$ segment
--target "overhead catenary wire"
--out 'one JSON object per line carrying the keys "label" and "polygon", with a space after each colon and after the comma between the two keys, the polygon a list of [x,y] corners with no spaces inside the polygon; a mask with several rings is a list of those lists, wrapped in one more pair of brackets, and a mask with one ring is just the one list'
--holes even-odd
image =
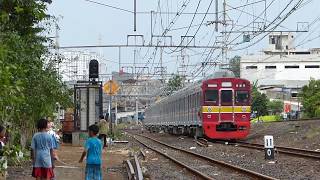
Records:
{"label": "overhead catenary wire", "polygon": [[126,9],[110,5],[108,5],[108,4],[95,1],[91,0],[83,0],[85,1],[99,5],[100,5],[114,9],[130,13],[135,13],[133,11]]}
{"label": "overhead catenary wire", "polygon": [[[150,64],[154,65],[155,63],[154,64],[155,59],[153,58],[149,58],[146,64]],[[168,8],[166,12],[165,11],[161,11],[160,15],[161,14],[170,14],[168,10]],[[163,31],[172,31],[176,29],[172,28],[170,29],[172,30],[167,30],[164,26]],[[250,6],[250,3],[259,3],[265,1],[263,0],[264,1],[259,0],[261,1],[250,2],[249,4]],[[199,24],[195,25],[192,24],[192,27],[196,27],[197,25],[202,26],[203,26],[203,24]],[[150,57],[156,57],[157,51],[156,51],[154,55],[153,53]],[[240,7],[247,6],[247,4],[243,5],[238,6]],[[158,42],[157,41],[157,45],[160,40],[164,38],[159,38]],[[149,52],[144,55],[147,55],[147,57],[150,51],[148,48],[148,50]],[[210,49],[205,49],[204,53],[205,52],[209,50]],[[202,14],[199,12],[197,12],[197,14]],[[193,15],[195,13],[188,13]],[[155,14],[159,13],[160,12],[155,12]],[[180,13],[180,15],[184,14],[185,13]],[[88,1],[92,1],[90,0],[85,0]],[[233,8],[229,9],[232,10],[233,10]],[[144,12],[147,13],[151,13],[149,12]],[[190,26],[186,27],[189,28],[189,27]],[[152,63],[149,62],[152,61]],[[166,20],[167,22],[167,17]],[[184,47],[187,48],[189,47]],[[146,56],[141,56],[144,57]],[[229,10],[228,8],[227,10]],[[208,14],[210,14],[209,12]],[[214,14],[213,12],[212,14]],[[234,47],[236,47],[235,45]],[[157,49],[156,47],[155,49]],[[142,59],[144,59],[143,57]],[[140,49],[141,51],[141,48]]]}
{"label": "overhead catenary wire", "polygon": [[[288,4],[287,4],[286,8],[282,10],[280,14],[280,15],[285,11],[283,10],[287,9],[287,7],[288,7],[290,3]],[[279,24],[282,22],[283,22],[282,20]],[[269,25],[272,24],[271,22]],[[300,1],[297,3],[298,4]],[[270,5],[269,3],[269,5],[268,8]],[[272,1],[271,3],[273,3]],[[302,0],[302,1],[303,1],[304,0]],[[292,1],[291,0],[291,2],[292,2]],[[293,7],[293,9],[294,9],[294,8]],[[291,10],[292,10],[292,9],[291,8]]]}
{"label": "overhead catenary wire", "polygon": [[[206,18],[207,14],[209,11],[213,2],[213,0],[211,0],[209,5],[206,11],[206,14],[204,15],[200,24],[201,24],[197,29],[193,36],[192,36],[190,41],[185,45],[184,44],[180,50],[179,48],[179,52],[183,50],[184,48],[185,50],[185,47],[189,45],[195,37],[196,35],[199,31],[201,27],[201,26]],[[177,52],[177,48],[175,49],[168,53],[170,54],[174,52]],[[181,41],[179,46],[181,46],[182,43],[182,39]]]}

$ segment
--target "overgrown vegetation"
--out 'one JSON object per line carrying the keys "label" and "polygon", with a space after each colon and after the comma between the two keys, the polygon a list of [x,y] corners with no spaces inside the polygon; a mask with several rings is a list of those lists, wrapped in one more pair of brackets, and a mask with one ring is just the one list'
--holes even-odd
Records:
{"label": "overgrown vegetation", "polygon": [[257,123],[258,121],[266,122],[270,122],[279,121],[281,120],[281,116],[279,115],[265,115],[267,116],[263,116],[259,117],[259,121],[258,119],[258,118],[253,119],[251,122],[253,123]]}
{"label": "overgrown vegetation", "polygon": [[166,91],[166,95],[170,95],[174,92],[182,88],[183,86],[183,79],[182,77],[178,75],[174,75],[173,77],[169,79],[167,87],[165,93]]}
{"label": "overgrown vegetation", "polygon": [[230,71],[232,71],[234,73],[235,77],[240,77],[240,63],[241,57],[239,56],[234,56],[234,57],[230,59]]}
{"label": "overgrown vegetation", "polygon": [[273,100],[275,101],[268,101],[267,105],[268,109],[268,112],[274,115],[279,114],[282,112],[283,112],[283,108],[284,104],[282,101],[278,100]]}
{"label": "overgrown vegetation", "polygon": [[312,79],[313,80],[310,80],[309,84],[303,87],[301,93],[299,94],[299,98],[301,98],[301,100],[304,110],[304,112],[306,116],[311,118],[316,117],[320,117],[320,80],[316,80]]}
{"label": "overgrown vegetation", "polygon": [[259,92],[257,87],[255,83],[252,88],[252,111],[255,112],[258,118],[261,116],[267,115],[268,113],[267,105],[269,100],[268,99],[266,95]]}
{"label": "overgrown vegetation", "polygon": [[52,43],[46,36],[52,22],[54,22],[54,18],[46,13],[48,3],[44,1],[34,0],[1,0],[0,3],[0,123],[9,127],[11,140],[8,146],[20,144],[23,149],[35,130],[35,123],[39,118],[52,116],[56,108],[56,103],[59,103],[62,107],[67,107],[71,105],[70,92],[62,82],[55,68],[55,59],[50,59],[51,56],[48,47]]}

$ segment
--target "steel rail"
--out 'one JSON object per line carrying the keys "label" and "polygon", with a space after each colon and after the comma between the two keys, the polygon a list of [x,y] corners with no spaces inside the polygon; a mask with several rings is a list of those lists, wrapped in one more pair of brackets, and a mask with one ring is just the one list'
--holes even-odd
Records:
{"label": "steel rail", "polygon": [[147,136],[135,134],[138,136],[143,137],[158,143],[159,144],[163,145],[172,149],[180,151],[185,153],[190,154],[199,158],[201,158],[215,164],[219,164],[220,165],[237,171],[248,176],[259,179],[268,180],[275,180],[278,178],[271,177],[254,171],[250,170],[234,165],[218,160],[212,158],[207,156],[190,151],[180,148],[170,145],[155,139]]}
{"label": "steel rail", "polygon": [[212,178],[193,168],[189,166],[166,154],[150,146],[133,136],[133,138],[141,144],[150,149],[158,153],[159,154],[160,154],[168,159],[169,159],[179,165],[187,169],[196,175],[204,179],[208,180],[212,180],[215,178]]}
{"label": "steel rail", "polygon": [[137,156],[138,155],[134,155],[134,160],[136,172],[136,179],[139,180],[143,180],[143,176],[141,167]]}
{"label": "steel rail", "polygon": [[[280,146],[275,146],[275,151],[280,153],[297,156],[319,160],[320,158],[320,152],[304,149],[288,147]],[[252,148],[259,150],[264,150],[264,145],[260,144],[244,142],[238,142],[234,144],[237,144],[239,147]]]}
{"label": "steel rail", "polygon": [[208,147],[208,141],[207,140],[203,138],[198,138],[200,139],[196,139],[196,143],[201,146],[204,147]]}
{"label": "steel rail", "polygon": [[134,179],[135,174],[134,169],[130,161],[129,160],[125,160],[127,161],[124,161],[124,163],[126,166],[128,178],[130,180]]}

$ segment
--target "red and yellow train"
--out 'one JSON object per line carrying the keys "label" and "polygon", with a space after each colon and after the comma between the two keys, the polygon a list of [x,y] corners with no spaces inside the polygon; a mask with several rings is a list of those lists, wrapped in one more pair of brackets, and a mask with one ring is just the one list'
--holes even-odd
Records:
{"label": "red and yellow train", "polygon": [[146,109],[144,124],[146,128],[153,131],[158,130],[163,130],[170,133],[177,134],[187,134],[199,136],[205,136],[212,139],[245,139],[249,133],[250,128],[251,100],[251,86],[249,80],[231,77],[215,77],[202,80],[182,89],[152,105]]}

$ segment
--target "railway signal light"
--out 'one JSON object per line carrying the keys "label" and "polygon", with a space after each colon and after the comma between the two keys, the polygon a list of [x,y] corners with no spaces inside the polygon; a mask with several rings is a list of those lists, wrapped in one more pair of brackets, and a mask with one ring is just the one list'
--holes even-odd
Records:
{"label": "railway signal light", "polygon": [[96,60],[94,59],[90,61],[89,64],[89,76],[90,80],[92,78],[98,78],[99,76],[99,62]]}

